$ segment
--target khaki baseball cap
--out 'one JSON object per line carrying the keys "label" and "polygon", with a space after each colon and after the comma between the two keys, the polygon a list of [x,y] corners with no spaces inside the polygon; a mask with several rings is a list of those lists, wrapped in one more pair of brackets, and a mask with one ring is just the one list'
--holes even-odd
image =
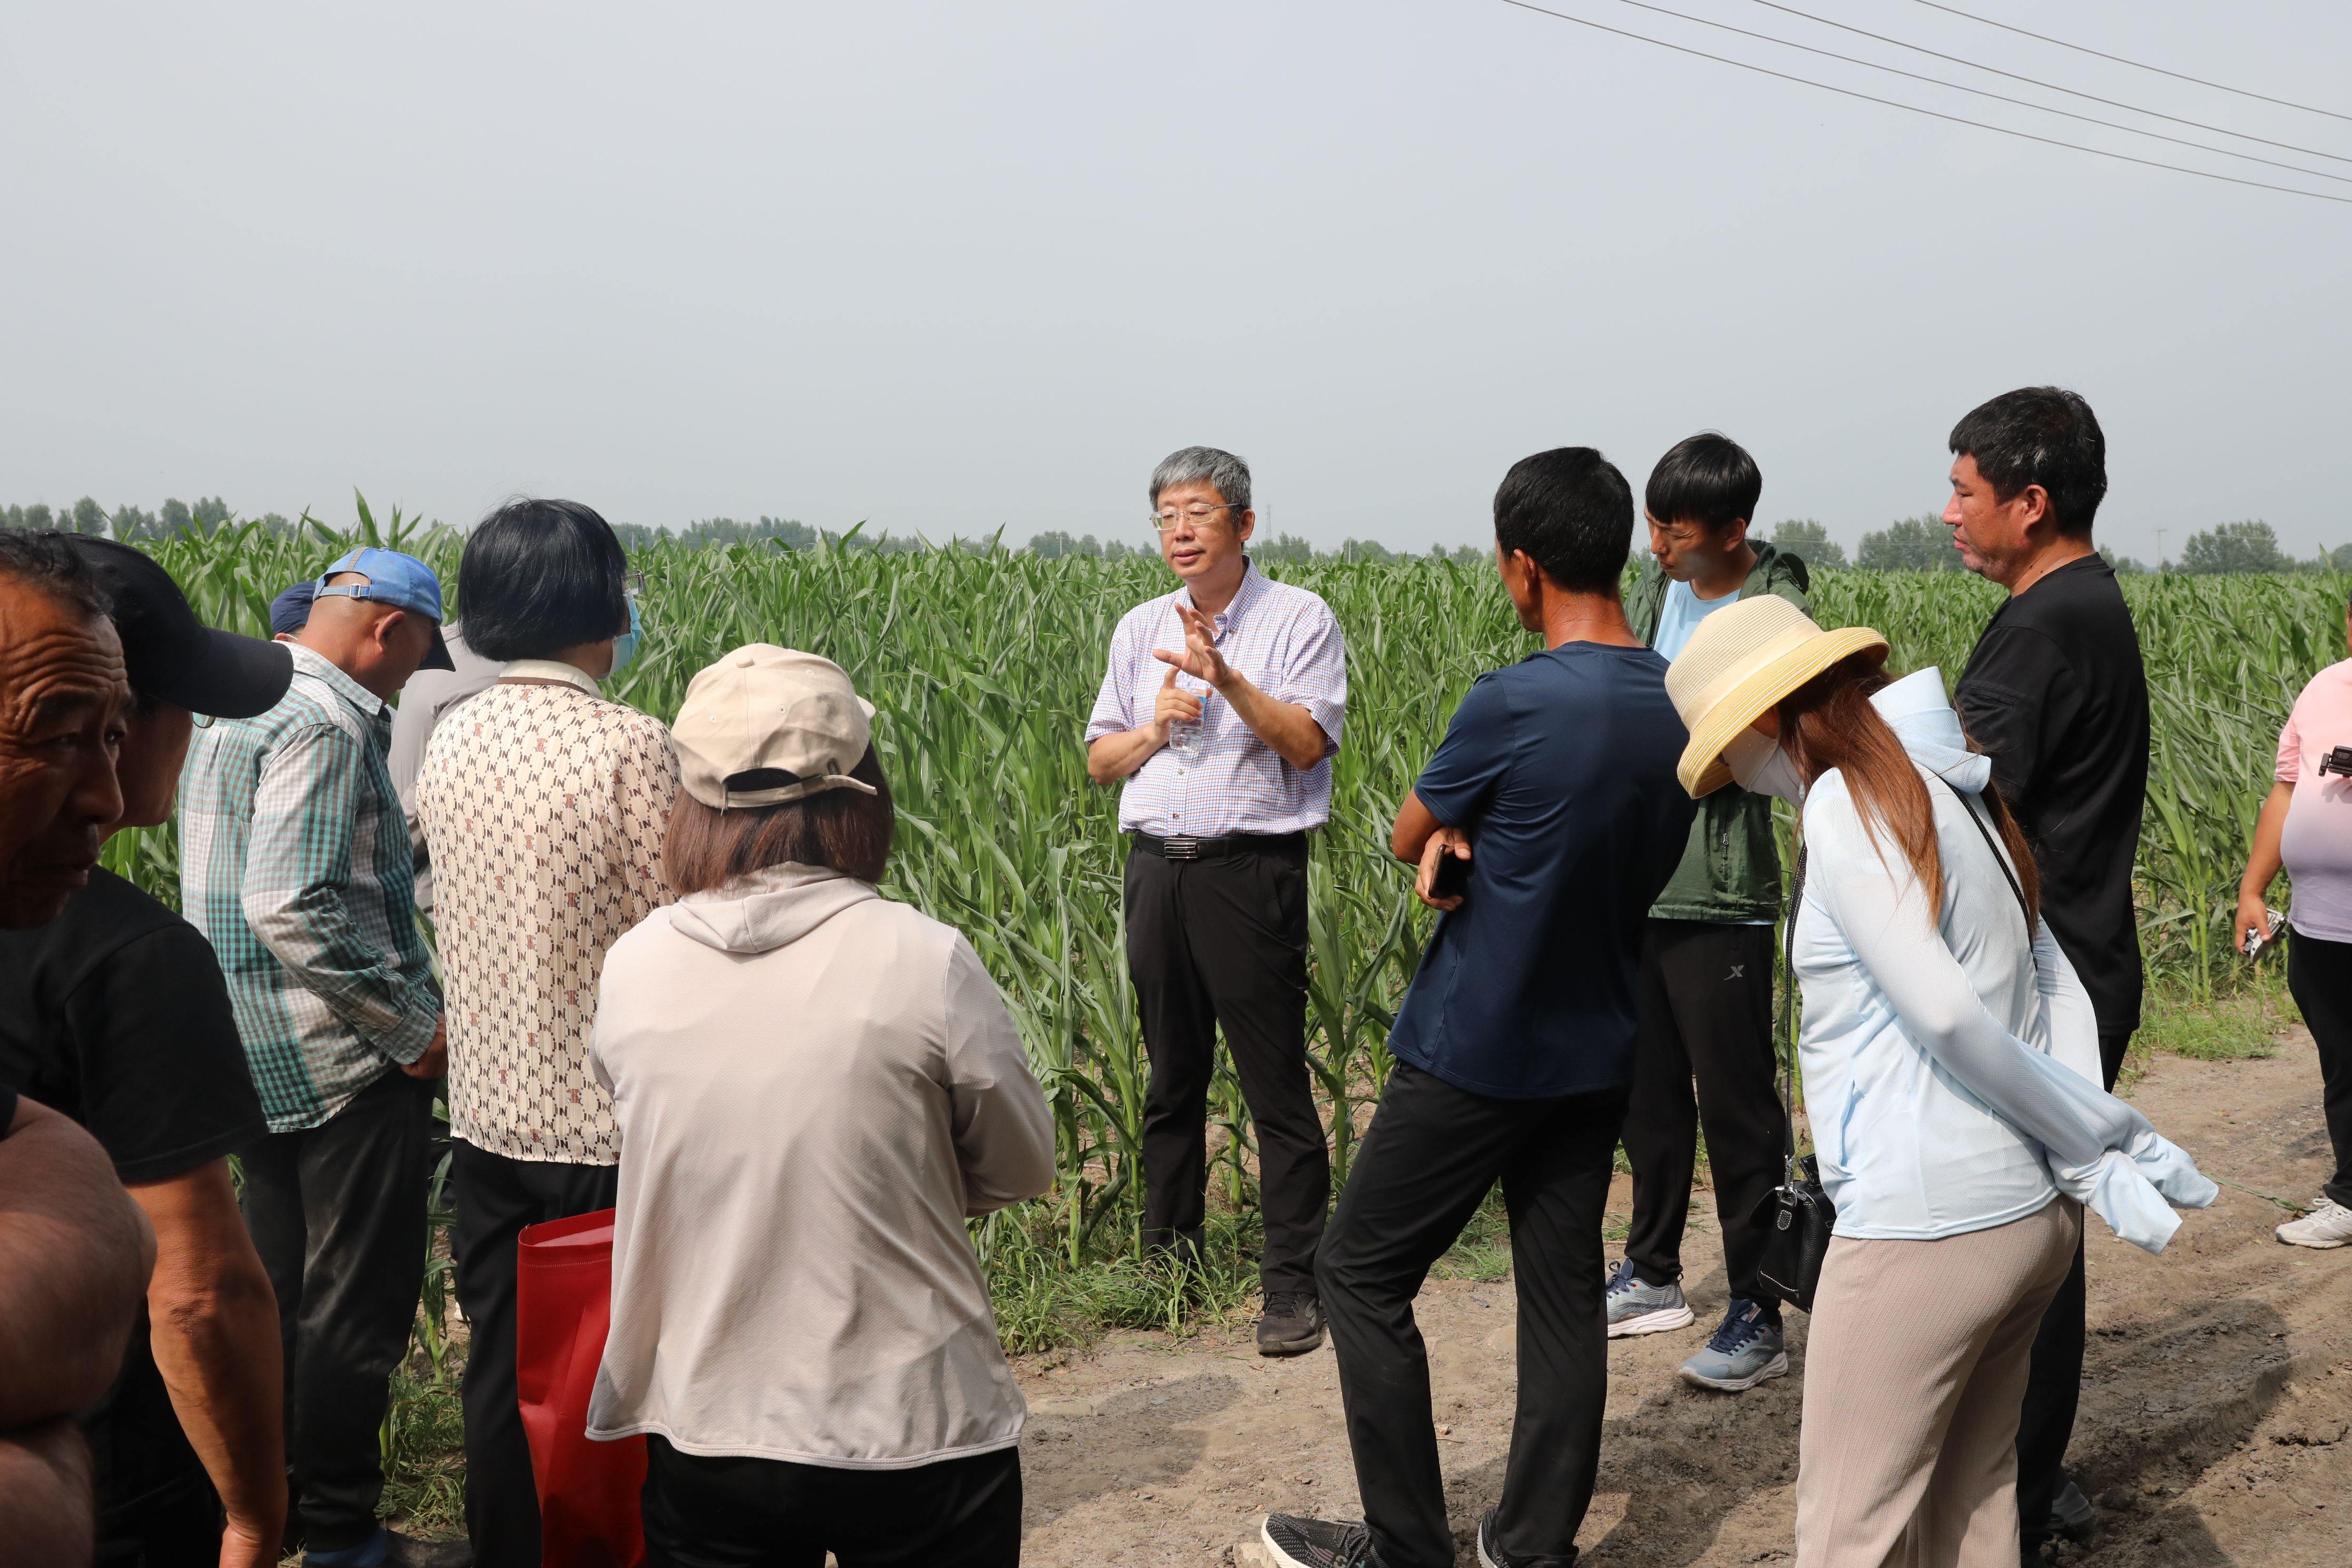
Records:
{"label": "khaki baseball cap", "polygon": [[848,775],[868,750],[874,708],[856,694],[845,671],[817,655],[755,643],[731,651],[694,677],[670,733],[680,762],[682,785],[694,799],[717,809],[765,806],[796,801],[839,786],[877,795],[873,786]]}

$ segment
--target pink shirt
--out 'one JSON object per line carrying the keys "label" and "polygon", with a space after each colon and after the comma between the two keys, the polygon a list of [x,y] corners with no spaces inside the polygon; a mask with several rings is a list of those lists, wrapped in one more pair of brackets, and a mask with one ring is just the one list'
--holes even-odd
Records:
{"label": "pink shirt", "polygon": [[2292,926],[2300,934],[2326,942],[2352,942],[2352,778],[2333,770],[2322,777],[2321,763],[2337,746],[2352,747],[2352,659],[2331,666],[2315,676],[2299,696],[2280,737],[2275,777],[2294,786],[2281,844],[2283,860],[2293,882]]}

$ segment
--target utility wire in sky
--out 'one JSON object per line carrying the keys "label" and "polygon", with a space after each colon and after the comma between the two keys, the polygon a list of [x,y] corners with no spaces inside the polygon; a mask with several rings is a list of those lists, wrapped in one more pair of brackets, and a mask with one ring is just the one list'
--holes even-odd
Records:
{"label": "utility wire in sky", "polygon": [[2352,175],[2339,174],[2153,131],[1923,74],[1768,35],[1640,0],[1615,0],[1618,4],[1837,61],[2107,129],[2341,184],[2352,184]]}
{"label": "utility wire in sky", "polygon": [[2167,77],[2219,90],[2340,121],[2352,121],[2352,115],[2304,104],[2207,80],[2047,36],[1938,3],[1935,0],[1915,0],[1917,4],[1983,25]]}
{"label": "utility wire in sky", "polygon": [[1950,122],[2133,164],[2339,205],[2352,205],[2352,197],[2316,192],[2159,162],[1978,121],[1812,79],[1617,27],[1523,0],[1502,0],[1502,4],[1545,16],[1790,82]]}
{"label": "utility wire in sky", "polygon": [[2241,140],[2342,163],[2352,163],[2352,157],[2262,137],[2095,95],[1997,68],[1960,56],[1948,54],[1780,4],[1776,0],[1752,0],[1755,4],[1794,16],[1933,58],[2110,107]]}

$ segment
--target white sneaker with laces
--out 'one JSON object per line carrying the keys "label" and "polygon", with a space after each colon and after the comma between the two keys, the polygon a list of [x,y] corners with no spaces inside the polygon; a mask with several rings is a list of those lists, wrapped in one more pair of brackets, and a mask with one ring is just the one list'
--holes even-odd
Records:
{"label": "white sneaker with laces", "polygon": [[2324,1249],[2340,1247],[2352,1242],[2352,1210],[2322,1194],[2315,1207],[2300,1218],[2279,1225],[2274,1232],[2281,1243]]}

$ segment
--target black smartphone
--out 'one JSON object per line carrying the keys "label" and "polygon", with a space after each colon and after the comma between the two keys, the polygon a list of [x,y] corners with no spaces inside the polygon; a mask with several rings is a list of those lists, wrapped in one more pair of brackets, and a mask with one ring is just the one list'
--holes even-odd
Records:
{"label": "black smartphone", "polygon": [[1433,880],[1433,896],[1436,898],[1460,897],[1466,893],[1470,871],[1470,861],[1451,853],[1441,854]]}

